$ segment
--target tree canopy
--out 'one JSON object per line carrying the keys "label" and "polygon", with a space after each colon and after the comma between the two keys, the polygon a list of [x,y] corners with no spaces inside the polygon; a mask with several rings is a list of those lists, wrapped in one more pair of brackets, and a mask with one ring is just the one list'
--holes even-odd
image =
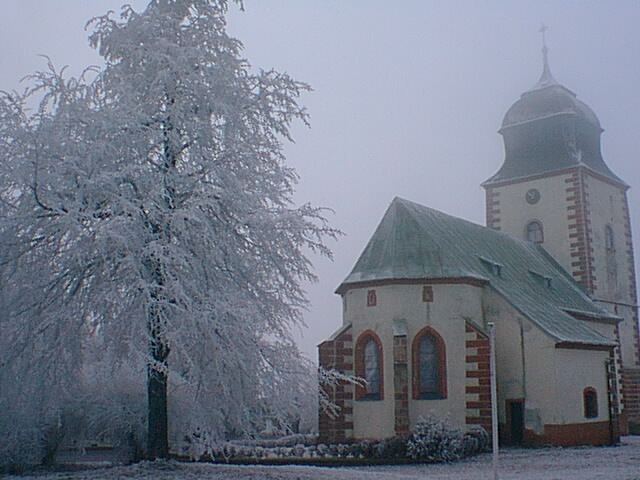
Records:
{"label": "tree canopy", "polygon": [[[105,60],[105,67],[75,79],[53,69],[32,75],[27,92],[0,94],[0,266],[3,280],[0,290],[0,409],[10,412],[15,398],[28,399],[33,429],[59,422],[66,400],[86,398],[88,385],[99,374],[116,389],[123,368],[139,379],[148,374],[150,447],[151,457],[166,456],[167,446],[153,443],[166,421],[166,398],[174,396],[181,420],[173,422],[172,438],[208,438],[244,434],[259,428],[259,418],[283,417],[283,391],[294,398],[309,370],[291,337],[292,327],[302,324],[301,309],[307,304],[301,282],[314,279],[309,252],[331,255],[324,242],[338,233],[327,225],[321,209],[310,205],[294,206],[292,199],[297,176],[285,163],[283,143],[291,140],[290,127],[294,121],[307,122],[307,113],[297,100],[309,87],[279,72],[254,70],[242,56],[242,43],[226,34],[226,0],[154,0],[140,13],[125,5],[117,19],[112,12],[92,20],[90,41]],[[39,103],[35,112],[26,107],[37,98]],[[13,429],[0,421],[0,431]]]}

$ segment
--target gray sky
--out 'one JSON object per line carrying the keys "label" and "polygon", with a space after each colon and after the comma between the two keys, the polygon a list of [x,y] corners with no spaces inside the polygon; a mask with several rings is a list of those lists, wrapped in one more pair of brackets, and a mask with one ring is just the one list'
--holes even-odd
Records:
{"label": "gray sky", "polygon": [[[596,112],[605,131],[602,140],[604,158],[612,170],[630,185],[629,199],[636,244],[640,244],[640,56],[640,2],[633,0],[534,1],[390,0],[245,0],[245,13],[233,8],[229,17],[230,31],[245,44],[245,55],[255,67],[285,71],[315,88],[301,100],[310,109],[312,128],[295,127],[296,144],[287,147],[288,161],[302,176],[295,200],[333,208],[331,222],[347,235],[332,245],[335,261],[315,260],[320,282],[308,288],[312,308],[304,315],[309,326],[301,341],[301,348],[315,359],[315,345],[330,335],[341,323],[341,304],[333,291],[348,274],[391,200],[397,195],[481,224],[484,220],[484,193],[479,185],[497,170],[503,161],[503,143],[497,132],[507,108],[537,82],[542,70],[540,26],[545,23],[552,75]],[[86,65],[100,62],[96,54],[89,49],[83,25],[89,18],[120,7],[122,0],[2,0],[0,7],[0,90],[20,89],[20,78],[46,65],[38,54],[48,54],[57,66],[67,65],[74,76]],[[128,0],[137,10],[146,6],[146,0]]]}

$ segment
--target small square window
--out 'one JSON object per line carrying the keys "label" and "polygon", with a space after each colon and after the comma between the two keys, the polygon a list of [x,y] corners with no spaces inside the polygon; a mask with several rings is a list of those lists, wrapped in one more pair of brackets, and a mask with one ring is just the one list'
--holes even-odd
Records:
{"label": "small square window", "polygon": [[422,293],[422,301],[426,303],[430,303],[433,302],[434,298],[433,290],[432,286],[423,286]]}
{"label": "small square window", "polygon": [[367,293],[367,306],[369,307],[376,306],[377,304],[377,300],[376,291],[374,290],[369,290]]}

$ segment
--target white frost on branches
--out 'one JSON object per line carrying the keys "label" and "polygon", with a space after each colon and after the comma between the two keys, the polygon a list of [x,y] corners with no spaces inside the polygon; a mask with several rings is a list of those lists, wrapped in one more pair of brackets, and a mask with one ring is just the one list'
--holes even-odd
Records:
{"label": "white frost on branches", "polygon": [[[338,234],[326,224],[321,208],[291,205],[297,174],[284,164],[283,141],[291,141],[289,130],[292,121],[307,122],[307,114],[297,98],[310,87],[276,71],[253,71],[241,55],[242,43],[228,36],[225,29],[226,0],[153,0],[141,14],[125,6],[118,20],[111,14],[92,20],[91,42],[105,59],[107,67],[93,74],[94,80],[70,79],[52,69],[34,75],[26,93],[0,94],[0,363],[0,409],[4,414],[17,404],[28,404],[35,424],[60,411],[91,385],[91,372],[99,364],[106,381],[118,390],[118,369],[124,365],[143,376],[147,365],[169,375],[170,393],[188,404],[172,427],[208,429],[214,438],[254,432],[262,416],[284,415],[283,392],[293,398],[304,383],[296,380],[309,372],[291,336],[292,327],[302,324],[301,309],[307,304],[301,282],[315,280],[306,251],[331,255],[323,241]],[[25,106],[39,97],[41,106],[32,113]],[[0,430],[10,428],[1,420]],[[177,437],[190,432],[172,432]]]}
{"label": "white frost on branches", "polygon": [[326,414],[331,418],[335,418],[339,416],[341,408],[331,399],[333,389],[340,385],[355,385],[362,386],[366,385],[366,381],[362,378],[344,373],[334,369],[327,369],[319,366],[318,372],[319,394],[319,407],[320,411]]}

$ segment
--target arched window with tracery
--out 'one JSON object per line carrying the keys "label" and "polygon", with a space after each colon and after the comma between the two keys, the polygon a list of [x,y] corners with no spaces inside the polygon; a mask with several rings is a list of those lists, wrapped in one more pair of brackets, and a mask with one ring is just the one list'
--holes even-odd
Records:
{"label": "arched window with tracery", "polygon": [[414,338],[412,345],[412,355],[413,399],[443,399],[447,397],[446,354],[444,341],[440,335],[432,328],[426,327],[419,332]]}
{"label": "arched window with tracery", "polygon": [[541,222],[537,220],[533,220],[527,224],[526,229],[526,239],[531,242],[536,243],[543,243],[544,239],[543,226]]}
{"label": "arched window with tracery", "polygon": [[383,357],[382,344],[378,336],[372,331],[369,330],[362,333],[356,342],[355,363],[355,368],[356,376],[363,378],[366,381],[365,385],[356,387],[356,400],[382,400],[384,388],[383,375]]}

